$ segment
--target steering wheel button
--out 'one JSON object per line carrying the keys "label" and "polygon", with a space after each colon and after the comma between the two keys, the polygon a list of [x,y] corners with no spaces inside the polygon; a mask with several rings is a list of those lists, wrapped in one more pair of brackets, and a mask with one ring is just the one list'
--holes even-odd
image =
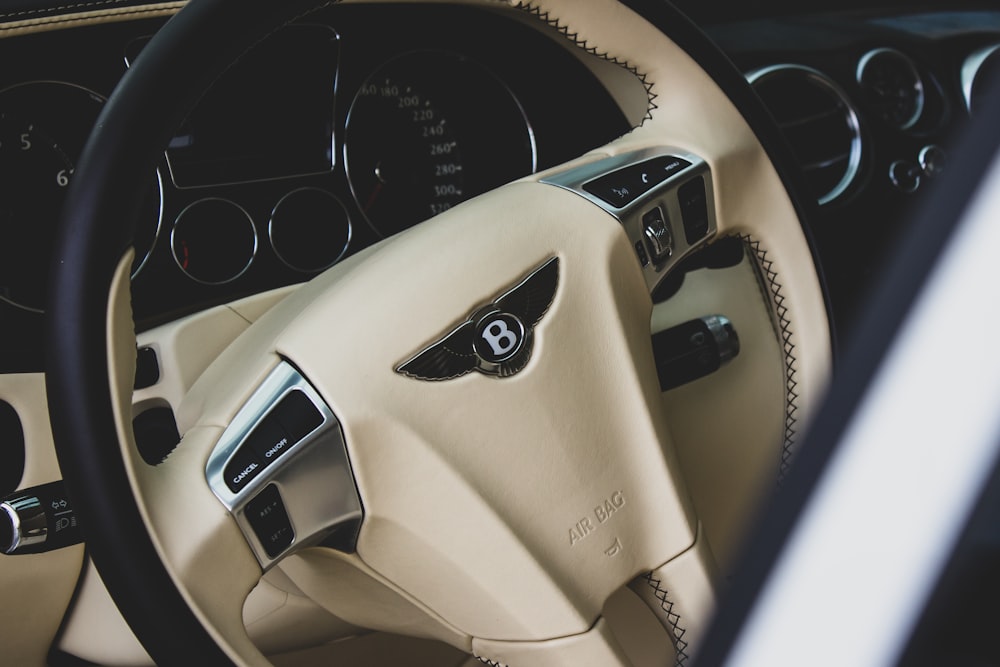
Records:
{"label": "steering wheel button", "polygon": [[685,230],[685,239],[689,245],[694,245],[701,241],[708,233],[709,223],[705,186],[703,177],[699,176],[687,182],[678,189],[678,197]]}
{"label": "steering wheel button", "polygon": [[264,463],[252,448],[244,446],[239,449],[227,465],[225,469],[224,476],[228,488],[234,493],[238,493],[250,483],[264,468]]}
{"label": "steering wheel button", "polygon": [[641,266],[644,267],[649,264],[649,258],[645,248],[641,241],[637,241],[635,244],[635,249]]}
{"label": "steering wheel button", "polygon": [[241,449],[251,448],[265,468],[294,445],[297,441],[288,435],[281,423],[276,419],[274,415],[270,414],[257,425],[248,437]]}
{"label": "steering wheel button", "polygon": [[613,174],[583,185],[583,189],[614,207],[622,208],[639,196],[638,188],[632,185],[623,179],[617,174]]}
{"label": "steering wheel button", "polygon": [[643,232],[652,262],[658,264],[672,255],[674,247],[674,239],[661,208],[656,207],[642,216]]}
{"label": "steering wheel button", "polygon": [[134,390],[142,389],[150,387],[156,384],[160,379],[160,371],[156,351],[150,347],[142,347],[137,350],[136,369],[134,383]]}
{"label": "steering wheel button", "polygon": [[673,156],[662,156],[612,172],[582,185],[584,190],[617,208],[623,208],[636,200],[644,194],[691,165],[689,161]]}
{"label": "steering wheel button", "polygon": [[299,442],[323,424],[323,416],[312,402],[302,391],[294,390],[287,394],[274,409],[269,418],[275,418],[285,430],[292,444]]}
{"label": "steering wheel button", "polygon": [[294,542],[294,532],[278,488],[274,484],[270,484],[248,503],[245,511],[247,519],[269,557],[275,558]]}

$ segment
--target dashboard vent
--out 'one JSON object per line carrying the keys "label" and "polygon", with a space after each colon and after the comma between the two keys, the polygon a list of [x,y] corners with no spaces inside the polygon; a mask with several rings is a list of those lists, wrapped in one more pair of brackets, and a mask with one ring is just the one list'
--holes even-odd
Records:
{"label": "dashboard vent", "polygon": [[829,77],[814,69],[798,65],[776,65],[751,72],[746,77],[775,119],[788,141],[809,186],[820,204],[826,204],[836,199],[846,192],[858,174],[861,159],[862,141],[857,113],[841,89]]}

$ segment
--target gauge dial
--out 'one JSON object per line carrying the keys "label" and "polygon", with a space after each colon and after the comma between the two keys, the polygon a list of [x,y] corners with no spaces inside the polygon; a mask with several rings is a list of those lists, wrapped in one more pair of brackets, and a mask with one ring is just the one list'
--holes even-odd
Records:
{"label": "gauge dial", "polygon": [[244,274],[250,266],[256,254],[258,242],[256,229],[252,219],[243,208],[231,201],[219,198],[207,198],[193,202],[178,215],[171,233],[171,245],[174,259],[183,272],[192,279],[203,284],[216,285],[228,283]]}
{"label": "gauge dial", "polygon": [[925,99],[924,84],[914,62],[901,52],[886,47],[867,52],[860,60],[857,69],[857,81],[864,92],[870,105],[874,107],[876,114],[889,124],[899,129],[908,129],[917,123],[923,111]]}
{"label": "gauge dial", "polygon": [[352,228],[346,209],[339,199],[324,190],[316,188],[300,188],[285,195],[273,209],[268,229],[272,247],[279,258],[292,269],[305,273],[313,273],[321,271],[336,263],[345,253],[350,242]]}
{"label": "gauge dial", "polygon": [[[78,157],[103,104],[103,98],[89,90],[60,82],[39,81],[21,84],[0,91],[0,299],[25,309],[41,313],[44,309],[54,233]],[[135,233],[136,260],[133,265],[133,277],[142,267],[157,236],[160,217],[160,182],[156,178],[145,201]]]}
{"label": "gauge dial", "polygon": [[531,173],[535,167],[535,149],[531,129],[519,104],[510,91],[483,67],[457,55],[443,52],[418,52],[388,62],[364,81],[351,106],[346,127],[345,161],[354,198],[361,212],[377,232],[386,237],[451,208],[462,201],[515,178]]}

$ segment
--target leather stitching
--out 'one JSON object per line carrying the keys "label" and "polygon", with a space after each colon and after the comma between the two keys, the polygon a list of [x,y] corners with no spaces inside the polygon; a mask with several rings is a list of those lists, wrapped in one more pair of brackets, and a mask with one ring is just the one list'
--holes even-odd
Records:
{"label": "leather stitching", "polygon": [[481,662],[492,667],[508,667],[506,664],[491,660],[481,656],[476,655],[475,658]]}
{"label": "leather stitching", "polygon": [[646,74],[641,72],[632,64],[597,48],[584,39],[576,32],[571,32],[569,27],[562,23],[548,11],[542,9],[529,1],[517,5],[518,9],[524,11],[553,28],[576,46],[590,54],[619,66],[636,76],[645,88],[648,100],[647,110],[643,122],[651,120],[653,112],[659,107],[654,101],[658,96],[653,90],[654,85],[648,78]]}
{"label": "leather stitching", "polygon": [[775,318],[776,332],[783,349],[784,358],[786,394],[783,444],[779,460],[778,485],[780,486],[791,466],[798,433],[798,387],[794,335],[779,276],[773,261],[769,259],[767,250],[763,248],[760,241],[749,235],[739,236],[751,252],[758,272],[766,283],[766,296],[772,308],[772,313]]}
{"label": "leather stitching", "polygon": [[687,652],[690,644],[683,638],[687,631],[681,624],[681,615],[674,610],[675,602],[670,599],[668,591],[662,587],[662,581],[653,577],[653,572],[649,572],[644,577],[647,583],[654,591],[654,596],[660,602],[660,606],[666,617],[670,632],[671,640],[675,649],[675,667],[685,667],[690,657]]}
{"label": "leather stitching", "polygon": [[89,2],[79,2],[60,6],[35,9],[12,12],[0,13],[0,19],[13,20],[38,16],[58,14],[63,13],[88,11],[95,8],[102,7],[106,7],[110,5],[118,5],[131,1],[129,0],[93,0]]}
{"label": "leather stitching", "polygon": [[[40,19],[38,23],[31,24],[32,29],[41,26],[52,26],[79,22],[81,19],[79,15],[68,14],[63,16]],[[148,14],[159,14],[163,12],[163,7],[154,7],[156,8],[140,9],[118,12],[110,15],[116,18],[129,17],[136,17]],[[22,24],[17,25],[0,25],[0,32],[22,30],[26,27]],[[4,15],[0,15],[0,20],[4,20]]]}

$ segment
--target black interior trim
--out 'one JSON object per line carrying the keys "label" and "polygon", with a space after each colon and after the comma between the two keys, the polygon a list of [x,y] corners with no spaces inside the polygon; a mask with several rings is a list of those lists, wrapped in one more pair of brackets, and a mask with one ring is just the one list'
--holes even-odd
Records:
{"label": "black interior trim", "polygon": [[967,207],[996,156],[1000,145],[1000,124],[994,122],[1000,112],[1000,89],[996,84],[984,112],[974,118],[968,130],[955,146],[953,166],[939,181],[909,227],[864,309],[855,332],[845,349],[835,382],[804,440],[801,452],[781,492],[773,498],[743,551],[739,571],[721,600],[718,612],[704,640],[696,665],[724,665],[773,567],[848,425],[864,398],[867,389],[942,251],[961,222]]}
{"label": "black interior trim", "polygon": [[24,432],[20,419],[16,410],[7,402],[0,400],[0,495],[5,495],[14,491],[18,488],[24,473],[26,454]]}

